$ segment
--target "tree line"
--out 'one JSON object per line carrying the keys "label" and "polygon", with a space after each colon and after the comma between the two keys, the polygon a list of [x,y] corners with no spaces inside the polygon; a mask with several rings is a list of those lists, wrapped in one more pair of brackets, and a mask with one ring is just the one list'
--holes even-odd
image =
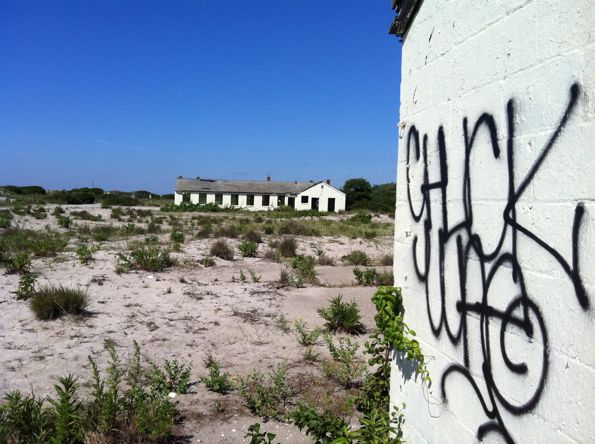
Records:
{"label": "tree line", "polygon": [[341,189],[346,195],[346,210],[365,210],[389,213],[394,213],[395,209],[396,195],[396,183],[390,183],[371,185],[366,178],[353,178],[347,180]]}

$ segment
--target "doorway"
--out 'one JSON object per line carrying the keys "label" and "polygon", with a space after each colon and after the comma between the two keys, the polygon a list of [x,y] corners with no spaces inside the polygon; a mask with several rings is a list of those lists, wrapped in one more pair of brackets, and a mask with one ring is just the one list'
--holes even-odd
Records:
{"label": "doorway", "polygon": [[295,208],[295,198],[293,197],[289,197],[288,200],[288,206],[292,208]]}
{"label": "doorway", "polygon": [[328,198],[328,212],[334,212],[335,210],[335,198]]}
{"label": "doorway", "polygon": [[314,210],[318,211],[319,209],[319,198],[314,198],[314,196],[311,200],[311,209]]}

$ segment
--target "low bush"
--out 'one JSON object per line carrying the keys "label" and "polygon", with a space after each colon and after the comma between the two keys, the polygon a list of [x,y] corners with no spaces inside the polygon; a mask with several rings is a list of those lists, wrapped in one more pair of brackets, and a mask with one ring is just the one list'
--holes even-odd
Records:
{"label": "low bush", "polygon": [[187,394],[190,386],[190,375],[192,364],[185,365],[174,359],[175,360],[166,360],[162,368],[151,362],[150,363],[150,371],[147,372],[147,378],[152,388],[156,391],[164,395],[171,393]]}
{"label": "low bush", "polygon": [[234,257],[233,251],[225,239],[217,239],[211,246],[209,252],[211,256],[218,257],[222,259],[231,261]]}
{"label": "low bush", "polygon": [[[315,408],[304,403],[300,403],[289,415],[289,419],[301,430],[305,429],[308,436],[311,436],[316,443],[325,444],[335,442],[342,444],[352,442],[347,440],[343,441],[339,441],[336,439],[344,438],[349,425],[346,419],[327,410],[319,411]],[[383,443],[383,441],[370,441],[370,443]]]}
{"label": "low bush", "polygon": [[28,300],[34,293],[37,276],[36,274],[31,272],[27,271],[20,276],[18,286],[15,292],[16,298],[18,300]]}
{"label": "low bush", "polygon": [[7,229],[5,228],[10,228],[13,217],[12,213],[9,210],[3,209],[1,210],[0,211],[0,228]]}
{"label": "low bush", "polygon": [[389,254],[385,255],[383,255],[379,260],[380,265],[387,266],[392,266],[393,264],[393,255]]}
{"label": "low bush", "polygon": [[212,225],[208,224],[201,226],[196,235],[197,238],[201,239],[205,239],[210,237],[212,233]]}
{"label": "low bush", "polygon": [[308,329],[306,323],[301,319],[296,319],[294,322],[294,327],[297,334],[297,339],[299,344],[306,347],[311,346],[316,344],[322,332],[321,332],[320,328],[315,328],[311,330]]}
{"label": "low bush", "polygon": [[222,394],[226,394],[234,388],[228,373],[221,373],[219,364],[209,352],[203,360],[204,366],[209,372],[208,376],[202,377],[200,378],[200,382],[204,383],[208,390]]}
{"label": "low bush", "polygon": [[3,264],[6,269],[7,273],[11,274],[16,273],[23,273],[28,272],[31,266],[31,258],[28,252],[23,251],[7,257],[3,259]]}
{"label": "low bush", "polygon": [[75,217],[82,220],[93,221],[101,221],[103,216],[99,215],[94,215],[90,213],[86,210],[81,210],[83,211],[71,211],[70,214],[73,217]]}
{"label": "low bush", "polygon": [[290,220],[282,223],[278,229],[278,233],[283,235],[314,236],[319,236],[320,232],[314,229],[308,224],[304,222],[292,220]]}
{"label": "low bush", "polygon": [[170,240],[175,243],[180,243],[180,244],[184,242],[185,238],[184,234],[180,231],[176,230],[173,230],[170,235]]}
{"label": "low bush", "polygon": [[283,237],[279,242],[277,249],[278,253],[283,257],[295,257],[297,253],[297,249],[298,245],[296,239],[292,237]]}
{"label": "low bush", "polygon": [[296,255],[298,256],[293,257],[290,263],[291,267],[296,271],[298,277],[303,281],[313,283],[316,281],[315,263],[315,259],[311,256]]}
{"label": "low bush", "polygon": [[255,230],[251,229],[250,229],[245,232],[243,236],[242,236],[244,240],[253,242],[258,243],[262,243],[262,237],[261,233]]}
{"label": "low bush", "polygon": [[235,224],[224,224],[216,227],[213,231],[213,235],[218,238],[222,237],[235,238],[239,237],[241,231],[239,227]]}
{"label": "low bush", "polygon": [[325,338],[332,360],[327,360],[323,363],[322,370],[326,377],[335,381],[342,385],[347,389],[359,383],[365,372],[365,363],[357,357],[358,344],[349,338],[340,338],[338,344],[333,343],[332,338],[328,334]]}
{"label": "low bush", "polygon": [[90,246],[84,243],[83,243],[78,246],[76,250],[76,254],[78,258],[80,263],[84,265],[89,263],[94,260],[93,255],[94,252],[98,251],[98,246]]}
{"label": "low bush", "polygon": [[376,280],[376,285],[379,286],[390,286],[394,285],[394,275],[392,271],[387,271],[389,272],[384,272],[378,273]]}
{"label": "low bush", "polygon": [[287,370],[285,366],[279,365],[267,378],[255,368],[246,378],[239,378],[239,390],[241,395],[244,399],[245,404],[252,413],[265,419],[273,418],[280,419],[287,413],[288,403],[295,394],[294,390],[286,384],[286,380]]}
{"label": "low bush", "polygon": [[366,266],[370,264],[370,259],[366,253],[359,250],[355,250],[342,257],[342,260],[346,263],[352,265],[357,265]]}
{"label": "low bush", "polygon": [[318,313],[326,322],[327,329],[331,331],[340,331],[351,334],[359,334],[365,332],[365,327],[361,322],[361,318],[359,308],[356,302],[352,300],[351,302],[347,303],[342,301],[342,296],[338,295],[330,300],[330,305],[325,308],[317,309]]}
{"label": "low bush", "polygon": [[147,245],[143,246],[140,246],[132,250],[129,256],[118,252],[117,259],[116,271],[121,272],[126,272],[134,269],[155,272],[162,271],[174,265],[175,261],[170,255],[169,251],[156,245]]}
{"label": "low bush", "polygon": [[211,267],[215,265],[215,261],[209,256],[204,256],[199,262],[202,266],[207,267]]}
{"label": "low bush", "polygon": [[64,208],[60,206],[55,206],[52,212],[52,215],[58,217],[56,216],[63,215],[65,212]]}
{"label": "low bush", "polygon": [[57,217],[56,215],[56,221],[58,225],[59,226],[66,229],[70,228],[72,224],[72,220],[70,217],[62,215],[58,215]]}
{"label": "low bush", "polygon": [[368,224],[370,223],[372,219],[372,215],[368,213],[360,212],[358,212],[349,219],[349,221],[356,223],[364,224]]}
{"label": "low bush", "polygon": [[86,313],[86,309],[89,303],[86,291],[78,288],[76,289],[68,288],[61,285],[57,286],[48,286],[42,287],[36,290],[30,300],[30,306],[37,319],[42,320],[53,320],[67,314],[80,315]]}
{"label": "low bush", "polygon": [[378,273],[374,268],[370,268],[364,269],[354,268],[353,273],[359,286],[360,285],[370,286],[374,285],[379,286],[388,286],[393,285],[394,281],[394,277],[392,272],[384,272]]}
{"label": "low bush", "polygon": [[327,255],[326,253],[322,252],[322,253],[317,255],[317,261],[318,265],[327,266],[334,266],[335,262],[333,258]]}
{"label": "low bush", "polygon": [[255,257],[257,256],[257,252],[258,246],[255,242],[246,240],[246,241],[241,242],[238,247],[240,252],[243,257]]}
{"label": "low bush", "polygon": [[0,257],[5,257],[13,255],[17,253],[25,253],[38,257],[46,257],[55,256],[58,252],[63,251],[68,242],[68,238],[64,235],[51,231],[41,231],[17,228],[11,228],[4,231],[0,236]]}

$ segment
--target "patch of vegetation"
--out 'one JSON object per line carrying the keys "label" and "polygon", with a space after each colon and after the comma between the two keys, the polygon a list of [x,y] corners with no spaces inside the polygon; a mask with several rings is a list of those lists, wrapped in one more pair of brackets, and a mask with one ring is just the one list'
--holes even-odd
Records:
{"label": "patch of vegetation", "polygon": [[184,234],[180,231],[176,230],[172,230],[171,234],[170,235],[170,240],[175,243],[179,243],[180,244],[184,242],[185,238]]}
{"label": "patch of vegetation", "polygon": [[218,238],[222,237],[235,238],[240,237],[241,231],[237,224],[228,223],[221,225],[217,226],[213,231],[213,236]]}
{"label": "patch of vegetation", "polygon": [[315,259],[311,256],[297,255],[290,260],[290,265],[296,272],[299,279],[306,282],[313,283],[316,281],[315,263]]}
{"label": "patch of vegetation", "polygon": [[86,210],[81,210],[83,211],[71,211],[70,214],[73,217],[75,217],[82,220],[93,221],[102,221],[102,216],[100,215],[94,215],[90,213]]}
{"label": "patch of vegetation", "polygon": [[308,347],[316,344],[322,332],[321,332],[320,328],[315,328],[311,330],[308,329],[306,323],[301,319],[295,319],[294,322],[294,328],[297,334],[297,340],[300,345]]}
{"label": "patch of vegetation", "polygon": [[256,243],[262,243],[262,237],[261,233],[253,229],[248,229],[243,235],[243,239],[247,241],[250,241]]}
{"label": "patch of vegetation", "polygon": [[6,269],[7,273],[11,274],[16,273],[25,273],[29,271],[31,266],[31,258],[28,252],[22,251],[23,252],[18,252],[12,256],[9,256],[3,259],[3,264]]}
{"label": "patch of vegetation", "polygon": [[311,225],[300,221],[291,220],[283,222],[278,229],[278,233],[282,235],[290,235],[313,236],[319,236],[320,232],[312,227]]}
{"label": "patch of vegetation", "polygon": [[33,296],[35,290],[35,286],[37,278],[37,275],[28,271],[21,274],[19,281],[18,286],[15,292],[16,298],[18,300],[27,300]]}
{"label": "patch of vegetation", "polygon": [[393,264],[393,255],[391,254],[385,254],[387,255],[383,255],[379,260],[380,265],[387,266],[392,266]]}
{"label": "patch of vegetation", "polygon": [[99,250],[99,247],[94,245],[89,246],[88,244],[83,243],[78,246],[76,250],[76,254],[78,258],[80,263],[84,265],[88,264],[94,260],[93,253]]}
{"label": "patch of vegetation", "polygon": [[162,271],[174,265],[175,261],[170,255],[169,251],[156,245],[147,245],[137,247],[131,251],[130,255],[126,255],[122,253],[117,253],[117,259],[116,272],[127,272],[131,270],[141,270],[155,272]]}
{"label": "patch of vegetation", "polygon": [[287,385],[286,379],[287,375],[287,370],[285,366],[280,365],[266,378],[262,373],[255,369],[245,378],[239,378],[239,390],[248,409],[254,414],[261,417],[266,420],[270,418],[281,419],[287,412],[290,400],[295,396],[295,391]]}
{"label": "patch of vegetation", "polygon": [[175,360],[166,360],[162,368],[151,362],[150,363],[150,371],[146,374],[152,388],[162,394],[176,393],[181,394],[187,394],[190,386],[190,376],[192,364],[185,365],[174,359]]}
{"label": "patch of vegetation", "polygon": [[260,429],[261,426],[258,422],[249,426],[248,431],[244,437],[246,438],[250,438],[249,444],[273,444],[273,440],[277,435],[271,432],[261,432]]}
{"label": "patch of vegetation", "polygon": [[200,382],[204,383],[208,390],[222,394],[226,394],[233,389],[233,385],[229,373],[221,373],[219,364],[213,357],[211,353],[207,353],[206,357],[203,360],[204,366],[209,372],[208,376],[200,378]]}
{"label": "patch of vegetation", "polygon": [[8,210],[7,209],[4,209],[0,210],[0,228],[4,229],[9,228],[10,228],[13,217],[12,213]]}
{"label": "patch of vegetation", "polygon": [[38,257],[46,257],[55,256],[58,252],[63,251],[67,244],[68,240],[66,236],[56,232],[50,231],[40,231],[17,228],[10,228],[0,234],[0,259],[19,253],[26,253]]}
{"label": "patch of vegetation", "polygon": [[358,344],[349,338],[341,337],[336,345],[329,334],[324,337],[333,360],[326,360],[323,364],[322,369],[326,377],[335,381],[347,388],[351,387],[358,383],[365,373],[366,368],[364,363],[357,356]]}
{"label": "patch of vegetation", "polygon": [[229,245],[225,239],[218,239],[213,242],[210,248],[209,252],[211,256],[219,257],[219,258],[230,261],[234,259],[233,249]]}
{"label": "patch of vegetation", "polygon": [[369,224],[372,220],[372,215],[368,213],[360,212],[358,212],[349,219],[352,222],[363,224]]}
{"label": "patch of vegetation", "polygon": [[344,332],[350,334],[360,334],[365,332],[365,327],[361,322],[361,318],[359,308],[356,302],[352,300],[351,302],[343,302],[341,294],[330,300],[330,304],[328,307],[318,309],[318,313],[326,322],[326,326],[328,330],[333,331]]}
{"label": "patch of vegetation", "polygon": [[66,229],[70,228],[72,224],[72,220],[70,217],[62,215],[57,215],[56,217],[56,221],[58,225],[59,226]]}
{"label": "patch of vegetation", "polygon": [[30,307],[37,319],[42,320],[53,320],[67,314],[82,315],[86,313],[86,309],[89,303],[86,291],[79,288],[68,288],[60,285],[58,286],[45,286],[40,288],[35,291],[30,299]]}
{"label": "patch of vegetation", "polygon": [[211,267],[215,265],[215,262],[213,258],[209,256],[204,256],[199,262],[202,266],[207,267]]}
{"label": "patch of vegetation", "polygon": [[252,241],[246,240],[242,242],[241,242],[238,247],[240,252],[243,257],[255,257],[257,256],[258,244]]}
{"label": "patch of vegetation", "polygon": [[296,256],[297,252],[298,243],[294,237],[288,237],[286,236],[281,239],[278,244],[276,248],[277,252],[283,257],[291,258]]}
{"label": "patch of vegetation", "polygon": [[372,268],[368,268],[364,269],[354,268],[353,273],[359,286],[360,285],[370,286],[374,285],[379,286],[393,285],[394,277],[392,272],[384,272],[378,273],[376,269]]}
{"label": "patch of vegetation", "polygon": [[355,265],[366,266],[370,264],[370,259],[366,253],[362,251],[358,250],[354,250],[348,254],[343,256],[342,259],[346,264]]}

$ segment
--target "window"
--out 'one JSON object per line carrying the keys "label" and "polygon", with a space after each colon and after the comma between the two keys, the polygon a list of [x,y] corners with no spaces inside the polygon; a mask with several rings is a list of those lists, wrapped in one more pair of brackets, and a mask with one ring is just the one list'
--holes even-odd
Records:
{"label": "window", "polygon": [[231,205],[236,205],[236,207],[239,203],[239,198],[238,194],[232,194],[231,197]]}
{"label": "window", "polygon": [[303,204],[307,204],[309,201],[309,197],[304,195],[304,196],[301,197],[301,203]]}
{"label": "window", "polygon": [[199,193],[199,198],[198,203],[201,204],[206,204],[207,200],[207,194],[205,193]]}
{"label": "window", "polygon": [[262,198],[262,206],[269,206],[270,204],[270,195],[263,195]]}
{"label": "window", "polygon": [[277,206],[283,206],[285,202],[285,197],[283,196],[277,196]]}
{"label": "window", "polygon": [[182,202],[187,203],[191,202],[190,201],[190,193],[183,193],[182,196]]}
{"label": "window", "polygon": [[221,194],[215,194],[215,203],[219,205],[221,205],[223,202],[223,195]]}
{"label": "window", "polygon": [[254,195],[247,195],[247,205],[250,206],[254,206]]}

